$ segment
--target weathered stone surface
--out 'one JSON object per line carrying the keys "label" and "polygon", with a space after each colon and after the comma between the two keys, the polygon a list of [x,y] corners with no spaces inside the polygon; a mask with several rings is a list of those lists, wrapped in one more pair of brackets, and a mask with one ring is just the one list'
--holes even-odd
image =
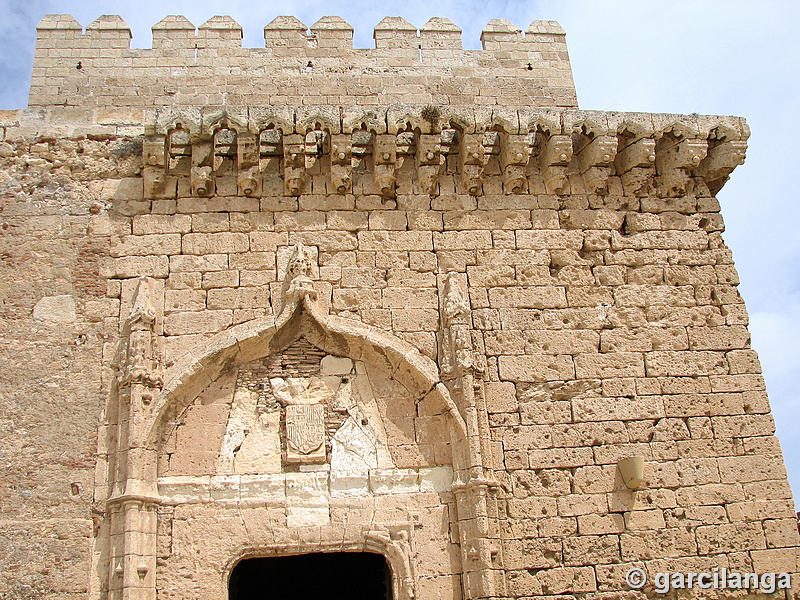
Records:
{"label": "weathered stone surface", "polygon": [[[215,16],[198,28],[176,14],[154,26],[153,49],[130,48],[130,30],[118,16],[103,16],[83,30],[69,15],[47,15],[38,28],[29,109],[0,113],[0,186],[3,192],[1,335],[6,349],[0,392],[2,517],[0,596],[12,598],[225,598],[230,566],[246,556],[370,550],[388,558],[396,598],[540,598],[555,600],[639,597],[624,584],[631,565],[653,572],[726,569],[797,572],[799,533],[757,354],[751,349],[746,316],[715,195],[744,156],[749,129],[741,118],[578,111],[563,31],[554,21],[534,21],[525,32],[507,20],[492,20],[481,34],[484,50],[463,50],[459,27],[435,17],[420,29],[395,16],[375,27],[375,50],[352,49],[352,28],[339,17],[323,17],[310,28],[292,17],[278,17],[265,28],[265,48],[242,49],[242,27],[229,17]],[[643,466],[640,487],[629,489],[619,463]]]}
{"label": "weathered stone surface", "polygon": [[59,296],[49,296],[41,299],[33,306],[33,319],[43,321],[70,322],[76,322],[76,306],[75,299],[70,295],[61,295]]}

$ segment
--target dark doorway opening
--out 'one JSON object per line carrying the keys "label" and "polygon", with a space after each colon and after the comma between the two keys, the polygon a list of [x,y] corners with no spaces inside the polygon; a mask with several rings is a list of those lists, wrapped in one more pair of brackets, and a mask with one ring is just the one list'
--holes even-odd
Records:
{"label": "dark doorway opening", "polygon": [[315,600],[392,600],[391,576],[388,564],[382,555],[370,553],[352,552],[320,553],[286,556],[252,558],[243,560],[234,567],[229,582],[229,600],[283,600],[291,598]]}

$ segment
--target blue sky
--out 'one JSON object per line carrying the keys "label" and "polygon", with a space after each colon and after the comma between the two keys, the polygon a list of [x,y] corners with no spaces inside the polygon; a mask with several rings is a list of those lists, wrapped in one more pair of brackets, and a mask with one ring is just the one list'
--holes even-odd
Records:
{"label": "blue sky", "polygon": [[752,342],[761,357],[778,431],[796,497],[800,488],[800,396],[795,380],[798,365],[800,333],[800,204],[795,199],[794,128],[798,117],[800,40],[795,27],[800,20],[800,4],[787,1],[687,1],[655,2],[537,1],[523,2],[439,0],[431,13],[431,3],[414,0],[376,2],[317,0],[275,2],[174,0],[167,3],[150,0],[84,1],[0,1],[0,108],[21,108],[26,105],[36,24],[44,13],[71,13],[84,26],[103,13],[119,14],[132,26],[134,47],[150,47],[150,27],[168,13],[183,14],[197,26],[215,14],[230,14],[244,27],[244,46],[263,46],[263,26],[279,14],[293,14],[309,25],[323,15],[338,14],[354,26],[356,47],[372,47],[372,28],[385,15],[400,15],[419,27],[432,16],[447,16],[462,28],[465,48],[478,48],[480,31],[490,18],[503,17],[524,28],[534,19],[556,19],[565,27],[580,107],[586,109],[738,115],[746,117],[752,130],[746,164],[738,168],[719,196],[727,229],[724,239],[732,249],[742,282],[740,289],[750,311]]}

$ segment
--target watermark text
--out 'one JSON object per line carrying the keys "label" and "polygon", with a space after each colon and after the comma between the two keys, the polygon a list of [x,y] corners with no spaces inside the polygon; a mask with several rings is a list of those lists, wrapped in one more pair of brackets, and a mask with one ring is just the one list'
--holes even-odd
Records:
{"label": "watermark text", "polygon": [[[750,590],[768,594],[791,588],[791,575],[787,573],[745,573],[729,570],[725,568],[715,568],[708,572],[672,572],[656,573],[652,579],[652,586],[655,593],[666,594],[672,590],[693,589],[711,589]],[[648,576],[646,570],[639,568],[633,568],[626,572],[625,580],[629,587],[633,589],[642,589],[648,584]]]}

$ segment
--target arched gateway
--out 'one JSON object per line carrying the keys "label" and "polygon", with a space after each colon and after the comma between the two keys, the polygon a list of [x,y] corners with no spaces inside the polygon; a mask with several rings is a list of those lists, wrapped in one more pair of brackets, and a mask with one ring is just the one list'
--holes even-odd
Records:
{"label": "arched gateway", "polygon": [[[103,15],[85,29],[69,15],[48,15],[39,23],[28,110],[0,111],[0,331],[6,346],[0,372],[0,598],[68,600],[250,600],[249,594],[317,595],[324,580],[326,595],[404,600],[638,600],[653,596],[655,577],[667,573],[795,574],[793,595],[800,593],[798,525],[756,353],[750,347],[747,319],[716,196],[745,155],[750,128],[738,117],[587,111],[578,108],[564,31],[555,21],[533,21],[524,31],[504,19],[492,19],[481,32],[482,50],[463,49],[458,25],[437,16],[418,29],[400,17],[386,17],[374,28],[375,49],[353,48],[353,28],[339,17],[323,17],[309,28],[294,17],[277,17],[264,28],[264,47],[242,48],[242,29],[231,17],[217,16],[198,27],[173,14],[153,27],[153,48],[130,47],[131,31],[119,16]],[[629,572],[648,575],[644,589],[631,590]],[[714,598],[740,598],[742,590],[715,590]]]}
{"label": "arched gateway", "polygon": [[[487,595],[501,579],[492,573],[498,561],[496,493],[501,487],[486,475],[474,410],[456,404],[432,360],[395,336],[353,320],[328,315],[319,304],[306,247],[298,243],[287,263],[278,316],[254,321],[221,333],[161,374],[153,362],[156,282],[143,277],[137,286],[118,359],[120,366],[109,409],[108,445],[117,447],[109,456],[107,541],[97,564],[106,571],[111,597],[147,597],[172,598],[224,598],[230,585],[248,570],[242,561],[323,553],[373,553],[384,557],[390,576],[386,593],[395,600],[419,597],[460,598],[462,581]],[[446,280],[446,312],[456,326],[465,294],[456,277]],[[455,351],[456,361],[466,362],[467,347]]]}

